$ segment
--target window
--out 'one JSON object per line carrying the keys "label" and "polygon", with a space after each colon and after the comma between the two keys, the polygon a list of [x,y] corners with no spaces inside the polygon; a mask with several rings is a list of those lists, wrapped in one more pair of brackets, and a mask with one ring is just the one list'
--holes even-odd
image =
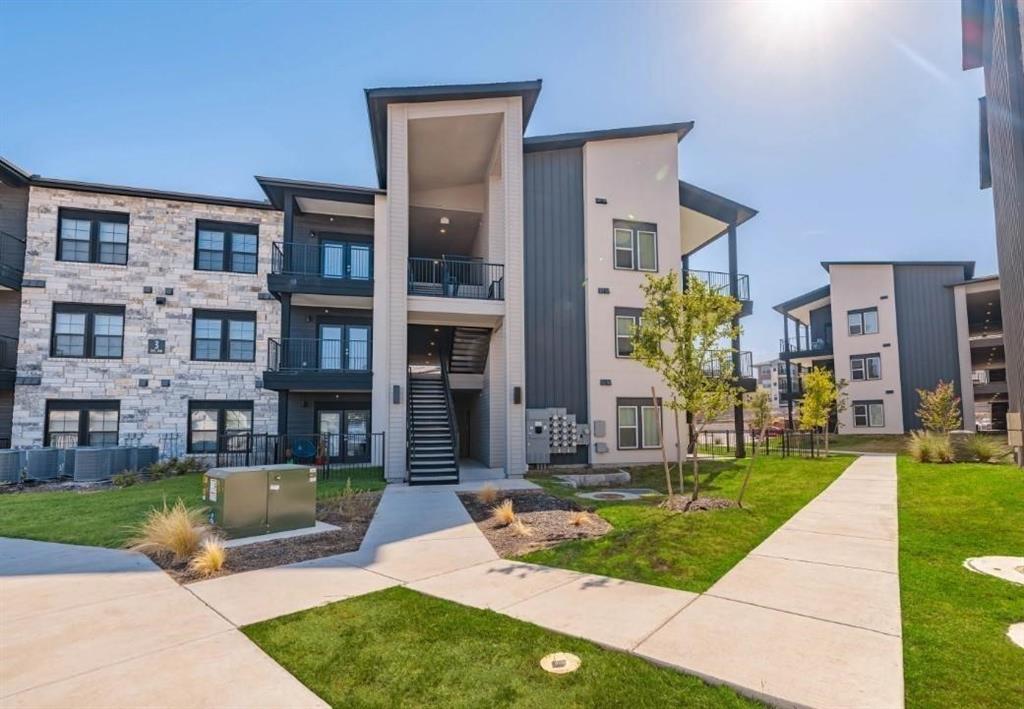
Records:
{"label": "window", "polygon": [[852,406],[854,423],[854,427],[863,427],[880,428],[885,426],[884,419],[884,411],[883,402],[879,401],[855,401]]}
{"label": "window", "polygon": [[117,446],[119,438],[119,401],[100,400],[90,401],[58,400],[47,400],[46,405],[46,418],[44,426],[44,443],[48,446],[64,448],[79,446]]}
{"label": "window", "polygon": [[615,219],[613,233],[614,255],[614,268],[622,270],[634,270],[656,272],[658,268],[657,245],[657,228],[655,224],[630,222]]}
{"label": "window", "polygon": [[258,225],[197,221],[196,226],[196,240],[195,269],[200,270],[246,273],[256,273],[258,256]]}
{"label": "window", "polygon": [[114,306],[56,303],[53,307],[53,315],[50,353],[52,357],[120,359],[123,354],[124,306]]}
{"label": "window", "polygon": [[876,380],[881,378],[881,367],[880,356],[877,352],[873,354],[855,355],[851,356],[850,360],[851,368],[851,379],[855,381],[872,380]]}
{"label": "window", "polygon": [[850,336],[856,336],[870,334],[875,334],[879,333],[878,314],[876,307],[871,309],[857,310],[848,312],[848,332]]}
{"label": "window", "polygon": [[63,261],[88,262],[122,265],[127,264],[129,215],[125,213],[105,212],[97,212],[82,210],[60,209],[58,219],[58,236],[57,259]]}
{"label": "window", "polygon": [[247,450],[252,432],[253,406],[252,401],[189,401],[189,414],[188,453],[213,453],[219,450]]}
{"label": "window", "polygon": [[617,399],[617,415],[618,449],[656,449],[661,447],[660,424],[661,410],[660,401],[654,402],[650,399]]}
{"label": "window", "polygon": [[193,310],[193,334],[192,359],[200,361],[236,361],[251,362],[255,360],[255,313],[243,311],[227,311]]}
{"label": "window", "polygon": [[642,313],[642,309],[624,308],[615,308],[615,347],[616,357],[627,358],[632,356],[633,348],[632,340],[634,329],[639,326]]}

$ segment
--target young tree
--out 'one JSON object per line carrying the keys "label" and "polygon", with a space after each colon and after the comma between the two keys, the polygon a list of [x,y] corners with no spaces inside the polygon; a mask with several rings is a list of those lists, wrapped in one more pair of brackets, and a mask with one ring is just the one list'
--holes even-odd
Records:
{"label": "young tree", "polygon": [[837,382],[829,370],[815,366],[803,377],[804,397],[800,414],[800,428],[811,432],[813,436],[818,428],[824,429],[825,443],[825,456],[829,454],[829,425],[832,413],[845,408],[845,400],[842,396],[842,387],[846,382]]}
{"label": "young tree", "polygon": [[[671,395],[663,403],[677,414],[688,411],[691,415],[689,430],[691,440],[695,439],[709,423],[736,404],[739,391],[733,376],[732,351],[721,346],[722,341],[738,336],[738,329],[731,323],[742,307],[737,300],[714,290],[697,278],[691,277],[684,291],[676,273],[671,270],[663,276],[647,276],[641,288],[646,299],[639,326],[633,332],[633,357],[660,375]],[[694,482],[692,500],[699,496],[699,460],[695,449],[692,459]],[[682,476],[682,445],[677,451]]]}
{"label": "young tree", "polygon": [[961,410],[961,400],[955,393],[953,382],[947,382],[940,380],[934,390],[918,389],[917,392],[920,398],[920,407],[916,412],[926,430],[943,434],[960,429],[962,425]]}
{"label": "young tree", "polygon": [[[761,444],[763,450],[766,443],[767,428],[771,425],[774,415],[769,392],[765,389],[758,389],[746,397],[746,409],[751,412],[751,425],[758,433],[758,440]],[[742,507],[742,501],[751,475],[754,455],[751,455],[748,460],[747,469],[737,499],[737,506]]]}

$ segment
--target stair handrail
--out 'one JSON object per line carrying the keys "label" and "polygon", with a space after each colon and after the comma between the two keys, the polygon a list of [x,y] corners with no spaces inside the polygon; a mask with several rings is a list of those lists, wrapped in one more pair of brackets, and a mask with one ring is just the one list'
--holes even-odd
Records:
{"label": "stair handrail", "polygon": [[412,400],[412,390],[411,386],[412,376],[411,368],[407,368],[406,409],[407,418],[406,427],[407,448],[406,449],[406,482],[412,482],[411,462],[414,456],[415,439],[413,433]]}
{"label": "stair handrail", "polygon": [[[454,409],[454,401],[452,396],[447,364],[443,353],[439,353],[440,366],[447,404],[447,413],[450,429],[452,433],[453,457],[456,475],[456,479],[460,479],[459,457],[461,448],[460,443],[458,427],[455,420]],[[450,358],[453,349],[454,333],[454,328],[447,344],[447,354]]]}

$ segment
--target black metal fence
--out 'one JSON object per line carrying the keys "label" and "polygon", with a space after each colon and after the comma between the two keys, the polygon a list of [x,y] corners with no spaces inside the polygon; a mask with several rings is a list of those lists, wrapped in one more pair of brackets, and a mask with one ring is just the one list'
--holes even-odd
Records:
{"label": "black metal fence", "polygon": [[365,372],[370,370],[370,345],[367,331],[367,339],[357,340],[350,335],[346,343],[339,339],[291,338],[282,339],[268,338],[268,371],[346,371]]}
{"label": "black metal fence", "polygon": [[[746,434],[744,441],[747,455],[778,455],[784,457],[815,457],[820,450],[817,437],[809,432],[790,431],[770,432],[762,438],[754,430]],[[735,456],[736,442],[735,431],[727,430],[725,431],[702,431],[697,437],[695,448],[698,455],[725,458]]]}
{"label": "black metal fence", "polygon": [[[695,278],[703,282],[716,292],[727,295],[731,293],[731,275],[727,272],[696,270],[689,269],[684,271],[684,276]],[[737,274],[736,278],[737,286],[737,299],[743,301],[750,300],[749,276],[745,274]]]}
{"label": "black metal fence", "polygon": [[275,242],[272,248],[272,256],[271,269],[273,274],[284,274],[314,276],[330,279],[346,279],[356,281],[369,281],[373,276],[373,252],[371,244],[360,242],[326,242],[318,244]]}
{"label": "black metal fence", "polygon": [[385,433],[379,432],[367,434],[307,434],[291,435],[269,434],[238,434],[219,436],[216,455],[216,467],[236,467],[288,463],[306,464],[317,468],[320,479],[329,479],[334,476],[344,477],[359,476],[384,478]]}
{"label": "black metal fence", "polygon": [[412,295],[422,295],[457,298],[495,300],[504,300],[504,265],[473,260],[452,258],[433,258],[411,257],[408,264],[408,293]]}
{"label": "black metal fence", "polygon": [[[754,378],[752,351],[739,351],[739,368],[737,372],[728,371],[739,378]],[[723,375],[723,372],[720,361],[716,359],[705,363],[703,368],[705,373],[708,377],[718,377]],[[729,353],[729,361],[732,362],[732,352]],[[727,366],[727,370],[731,369]]]}

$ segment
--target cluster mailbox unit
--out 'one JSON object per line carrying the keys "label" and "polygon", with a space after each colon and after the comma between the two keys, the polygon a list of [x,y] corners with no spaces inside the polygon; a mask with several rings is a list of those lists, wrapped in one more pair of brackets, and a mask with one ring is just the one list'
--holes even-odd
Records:
{"label": "cluster mailbox unit", "polygon": [[205,473],[203,481],[203,497],[210,510],[210,522],[221,528],[230,539],[311,527],[316,525],[315,514],[317,473],[315,469],[303,465],[280,464],[248,467],[214,468]]}

